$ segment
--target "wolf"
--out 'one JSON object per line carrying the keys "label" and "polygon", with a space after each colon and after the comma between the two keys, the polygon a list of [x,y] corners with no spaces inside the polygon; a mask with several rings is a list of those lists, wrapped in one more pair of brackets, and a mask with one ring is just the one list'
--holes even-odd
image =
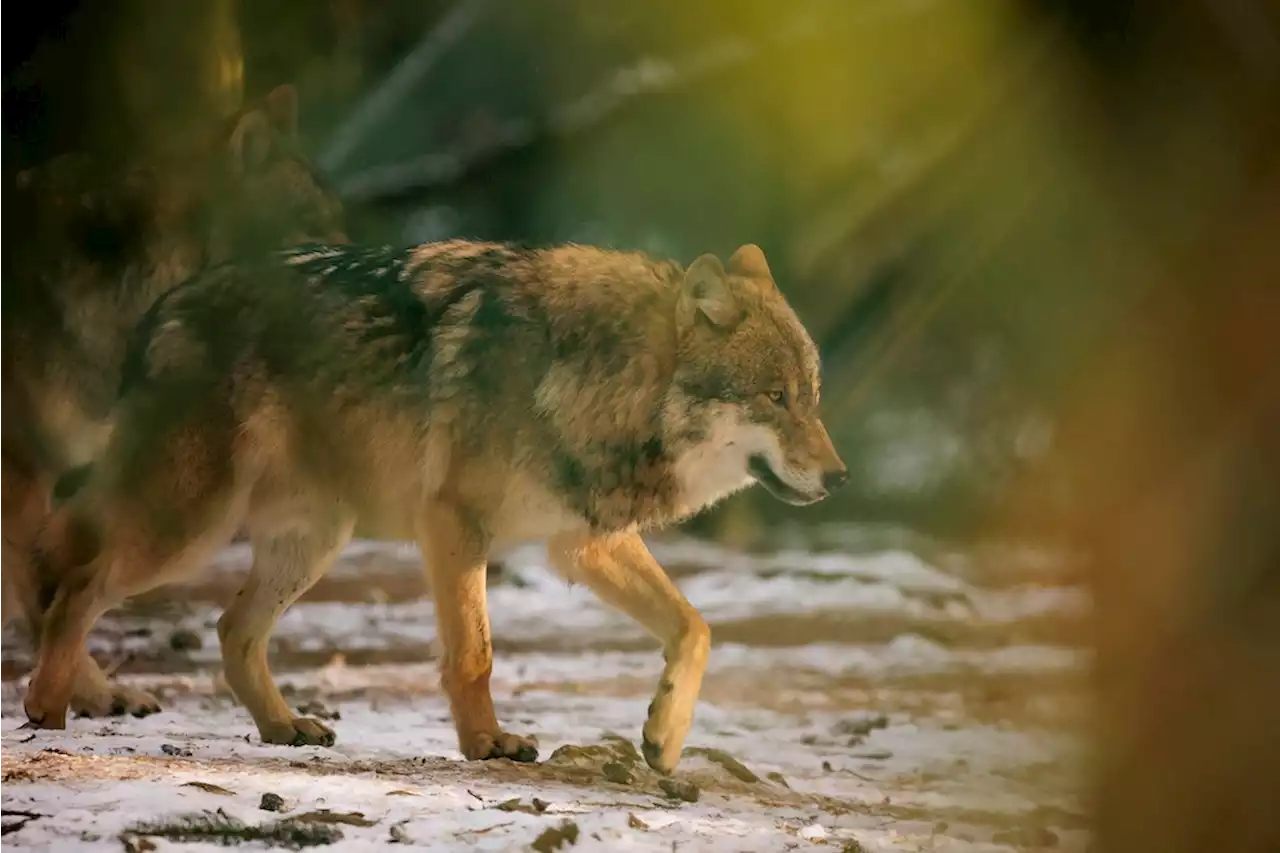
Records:
{"label": "wolf", "polygon": [[464,757],[536,760],[536,742],[500,728],[489,689],[492,656],[484,571],[489,551],[522,541],[545,540],[553,569],[635,619],[662,642],[666,664],[642,731],[647,764],[664,773],[674,769],[690,726],[710,647],[709,627],[647,551],[640,533],[681,520],[755,482],[791,505],[815,503],[849,477],[819,415],[819,354],[779,289],[758,246],[743,245],[725,263],[708,253],[689,265],[578,245],[531,248],[485,242],[451,241],[406,248],[300,247],[260,262],[222,265],[167,293],[142,320],[131,345],[110,441],[84,484],[46,527],[35,550],[51,587],[38,668],[24,701],[31,726],[64,728],[76,656],[97,616],[128,597],[193,573],[243,525],[254,547],[251,573],[217,624],[227,681],[269,744],[333,744],[332,729],[290,711],[267,669],[267,641],[279,616],[321,577],[353,535],[418,541],[433,593],[442,649],[442,679]]}
{"label": "wolf", "polygon": [[[92,459],[104,446],[130,332],[159,296],[206,265],[235,256],[307,242],[346,240],[342,204],[297,147],[297,90],[285,84],[238,112],[195,148],[172,146],[120,167],[71,153],[20,174],[5,201],[3,271],[3,437],[3,622],[23,614],[38,636],[41,617],[38,595],[41,583],[25,557],[50,510],[54,480],[74,466]],[[94,716],[159,710],[153,696],[112,683],[83,649],[76,656],[71,704],[78,714]]]}

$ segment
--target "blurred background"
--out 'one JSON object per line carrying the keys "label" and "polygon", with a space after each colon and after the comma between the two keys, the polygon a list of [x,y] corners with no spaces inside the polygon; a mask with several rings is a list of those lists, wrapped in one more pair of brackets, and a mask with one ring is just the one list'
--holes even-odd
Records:
{"label": "blurred background", "polygon": [[964,550],[991,576],[1010,571],[1010,546],[1053,555],[1059,582],[1088,583],[1094,609],[1054,635],[1098,650],[1094,813],[1099,851],[1280,850],[1275,817],[1264,807],[1277,779],[1280,651],[1280,16],[1266,0],[1025,0],[608,0],[295,0],[73,3],[60,0],[10,18],[4,101],[6,176],[64,151],[135,152],[217,117],[287,81],[299,87],[303,146],[343,196],[357,242],[409,243],[458,236],[531,242],[572,241],[650,252],[684,261],[755,241],[824,354],[824,417],[853,474],[849,487],[819,506],[795,511],[752,489],[690,524],[690,531],[747,552],[784,548]]}
{"label": "blurred background", "polygon": [[[6,76],[6,155],[21,168],[70,148],[138,152],[290,81],[300,89],[303,144],[345,197],[356,240],[401,243],[461,236],[534,242],[575,241],[651,252],[687,262],[707,250],[725,257],[745,241],[762,245],[780,284],[824,352],[826,394],[834,437],[856,476],[836,500],[796,513],[751,492],[706,521],[748,546],[779,525],[856,518],[960,535],[1008,503],[1012,479],[1042,459],[1057,438],[1052,412],[1073,369],[1124,304],[1114,267],[1136,261],[1115,256],[1103,270],[1083,256],[1110,238],[1114,254],[1136,252],[1100,212],[1129,194],[1086,170],[1087,143],[1065,20],[1030,26],[1022,7],[1007,3],[725,0],[721,2],[553,0],[546,2],[201,2],[53,3],[14,26],[64,34],[31,54],[12,48]],[[1060,475],[1020,501],[1025,514],[1048,526],[1077,493]],[[1182,144],[1208,152],[1224,129],[1207,128]]]}

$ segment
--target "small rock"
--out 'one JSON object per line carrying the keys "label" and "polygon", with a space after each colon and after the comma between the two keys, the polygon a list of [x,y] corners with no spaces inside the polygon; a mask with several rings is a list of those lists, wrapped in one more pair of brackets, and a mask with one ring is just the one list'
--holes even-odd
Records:
{"label": "small rock", "polygon": [[697,786],[691,782],[674,780],[669,778],[661,778],[658,783],[660,788],[669,799],[678,799],[690,803],[698,803],[700,792]]}
{"label": "small rock", "polygon": [[886,728],[888,724],[887,716],[883,714],[870,714],[839,722],[833,728],[833,733],[839,735],[866,736],[874,730]]}
{"label": "small rock", "polygon": [[833,772],[833,767],[829,761],[824,760],[822,763],[822,768],[824,772]]}
{"label": "small rock", "polygon": [[169,645],[172,650],[179,652],[186,652],[203,649],[203,640],[201,635],[194,631],[187,629],[177,629],[172,632],[169,638]]}
{"label": "small rock", "polygon": [[262,795],[259,806],[259,809],[271,812],[282,812],[284,805],[284,801],[281,796],[272,792],[267,792]]}
{"label": "small rock", "polygon": [[579,828],[574,821],[564,821],[560,826],[549,828],[539,835],[532,843],[532,849],[540,853],[550,853],[564,847],[576,844],[580,833]]}
{"label": "small rock", "polygon": [[524,804],[521,799],[517,797],[501,802],[494,806],[497,810],[509,812],[519,812],[537,815],[543,814],[549,806],[547,802],[534,797],[529,805]]}
{"label": "small rock", "polygon": [[179,747],[173,744],[163,743],[160,748],[165,755],[179,757],[188,757],[192,756],[192,750]]}
{"label": "small rock", "polygon": [[311,699],[297,706],[298,713],[307,716],[323,720],[341,720],[340,712],[328,709],[327,706],[317,699]]}
{"label": "small rock", "polygon": [[608,742],[603,744],[581,745],[566,744],[556,749],[551,755],[546,763],[552,766],[567,766],[588,769],[601,767],[604,763],[617,762],[626,765],[633,765],[639,762],[639,755],[633,744],[620,738],[607,738]]}
{"label": "small rock", "polygon": [[633,813],[628,813],[628,826],[633,829],[645,831],[649,829],[648,825],[640,819]]}
{"label": "small rock", "polygon": [[804,827],[799,830],[797,834],[802,839],[813,841],[824,839],[827,835],[825,828],[820,824],[814,823]]}
{"label": "small rock", "polygon": [[397,843],[404,844],[411,843],[408,835],[401,824],[397,823],[392,825],[389,830],[390,843]]}
{"label": "small rock", "polygon": [[612,761],[603,765],[602,769],[602,773],[606,780],[617,784],[628,785],[634,783],[634,776],[630,768],[620,762]]}
{"label": "small rock", "polygon": [[616,733],[606,732],[601,735],[601,740],[610,747],[619,760],[625,763],[635,763],[641,760],[640,755],[632,741]]}

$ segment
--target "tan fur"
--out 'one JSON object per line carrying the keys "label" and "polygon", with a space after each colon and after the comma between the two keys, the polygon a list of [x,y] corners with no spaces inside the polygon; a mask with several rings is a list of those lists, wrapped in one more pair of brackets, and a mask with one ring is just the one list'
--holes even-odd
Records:
{"label": "tan fur", "polygon": [[758,247],[743,247],[726,264],[706,255],[684,271],[673,263],[575,245],[538,250],[457,241],[408,249],[304,249],[270,261],[214,269],[165,297],[137,334],[111,441],[84,487],[48,526],[35,555],[61,584],[45,622],[40,666],[24,704],[33,724],[64,727],[74,653],[98,615],[132,595],[196,570],[241,524],[251,532],[255,557],[251,577],[218,623],[227,678],[268,743],[332,743],[332,730],[291,713],[269,675],[265,650],[277,617],[321,576],[353,533],[418,541],[430,576],[443,648],[442,677],[465,757],[534,759],[535,743],[500,729],[489,689],[492,653],[485,595],[485,564],[490,551],[522,540],[545,539],[552,566],[639,622],[663,643],[667,663],[644,728],[644,755],[661,772],[675,768],[690,726],[710,646],[709,628],[643,546],[641,531],[681,520],[756,480],[793,504],[819,500],[848,476],[818,416],[818,357],[814,345],[776,287]]}
{"label": "tan fur", "polygon": [[[307,240],[343,240],[341,207],[296,153],[297,104],[294,88],[282,85],[257,104],[232,117],[207,150],[155,153],[143,162],[123,165],[98,163],[83,155],[67,155],[19,176],[15,194],[6,198],[5,225],[3,343],[4,623],[22,614],[39,634],[43,582],[26,559],[36,532],[48,512],[55,480],[64,471],[98,456],[110,436],[109,414],[119,386],[126,341],[142,314],[163,294],[208,263],[226,259],[241,252],[290,245]],[[78,652],[71,703],[80,714],[148,713],[159,708],[152,696],[111,683],[85,651]],[[198,357],[202,344],[171,336],[153,353],[158,361],[182,362]]]}

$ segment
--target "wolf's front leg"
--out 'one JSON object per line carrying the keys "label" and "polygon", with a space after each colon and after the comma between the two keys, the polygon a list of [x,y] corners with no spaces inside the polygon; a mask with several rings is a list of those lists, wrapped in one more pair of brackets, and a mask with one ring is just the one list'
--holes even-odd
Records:
{"label": "wolf's front leg", "polygon": [[538,748],[533,740],[501,731],[496,717],[489,686],[492,664],[492,651],[486,597],[486,566],[488,541],[464,522],[462,514],[452,505],[438,501],[428,506],[420,526],[419,542],[430,578],[442,651],[442,684],[449,697],[460,749],[468,760],[508,757],[520,762],[535,762]]}
{"label": "wolf's front leg", "polygon": [[643,752],[648,765],[662,773],[670,773],[678,763],[692,719],[708,657],[710,645],[710,631],[704,620],[675,586],[635,532],[598,537],[580,535],[556,537],[549,544],[550,561],[565,578],[586,584],[601,600],[632,617],[663,643],[666,664],[643,731]]}

